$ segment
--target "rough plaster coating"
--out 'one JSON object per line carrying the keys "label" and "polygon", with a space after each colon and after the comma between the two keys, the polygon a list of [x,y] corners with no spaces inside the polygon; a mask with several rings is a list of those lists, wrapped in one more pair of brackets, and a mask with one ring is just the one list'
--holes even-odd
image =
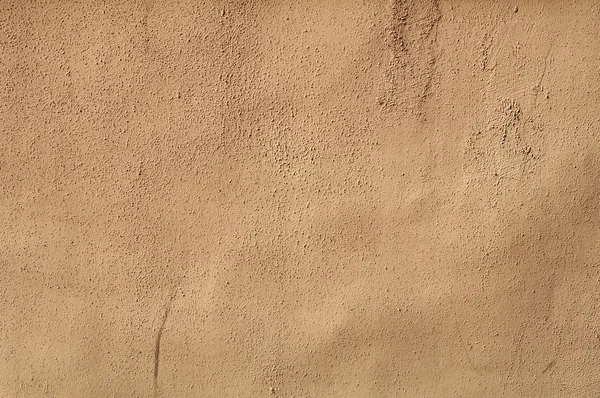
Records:
{"label": "rough plaster coating", "polygon": [[600,239],[598,201],[600,192],[600,8],[594,0],[562,1],[390,0],[356,1],[0,1],[0,397],[592,397],[600,392]]}

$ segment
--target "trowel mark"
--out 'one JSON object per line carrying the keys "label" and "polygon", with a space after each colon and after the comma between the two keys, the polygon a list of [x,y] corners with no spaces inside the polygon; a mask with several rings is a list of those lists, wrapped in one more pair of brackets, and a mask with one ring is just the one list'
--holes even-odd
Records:
{"label": "trowel mark", "polygon": [[417,108],[419,114],[426,99],[430,93],[437,59],[437,27],[441,18],[441,12],[438,0],[393,0],[391,4],[391,18],[388,35],[388,43],[391,53],[391,59],[387,74],[387,80],[388,86],[386,96],[388,105],[403,105],[410,108]]}
{"label": "trowel mark", "polygon": [[556,363],[556,359],[555,359],[551,361],[547,364],[547,365],[542,372],[542,374],[544,374],[553,368]]}
{"label": "trowel mark", "polygon": [[156,338],[155,342],[154,361],[154,396],[157,397],[158,391],[159,361],[160,363],[160,347],[162,335],[169,315],[174,297],[174,294],[171,294],[166,304],[161,322]]}

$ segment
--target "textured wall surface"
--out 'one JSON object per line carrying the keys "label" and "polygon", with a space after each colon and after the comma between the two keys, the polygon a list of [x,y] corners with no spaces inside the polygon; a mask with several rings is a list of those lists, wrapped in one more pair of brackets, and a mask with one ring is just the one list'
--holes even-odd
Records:
{"label": "textured wall surface", "polygon": [[508,1],[456,0],[57,1],[0,0],[0,397],[592,397],[600,392],[600,6],[596,0]]}

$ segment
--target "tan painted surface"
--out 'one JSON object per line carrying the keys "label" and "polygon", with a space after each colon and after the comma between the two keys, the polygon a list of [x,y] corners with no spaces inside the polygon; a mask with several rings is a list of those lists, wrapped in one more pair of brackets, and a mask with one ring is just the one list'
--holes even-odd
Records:
{"label": "tan painted surface", "polygon": [[260,1],[0,1],[0,397],[593,397],[600,391],[600,7],[597,1],[364,0]]}

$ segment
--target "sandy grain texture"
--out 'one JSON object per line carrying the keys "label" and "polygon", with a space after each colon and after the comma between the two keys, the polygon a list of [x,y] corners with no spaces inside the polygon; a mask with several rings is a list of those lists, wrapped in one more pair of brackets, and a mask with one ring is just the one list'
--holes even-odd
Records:
{"label": "sandy grain texture", "polygon": [[600,391],[600,8],[597,1],[372,0],[240,1],[54,1],[0,0],[0,397],[593,397]]}

